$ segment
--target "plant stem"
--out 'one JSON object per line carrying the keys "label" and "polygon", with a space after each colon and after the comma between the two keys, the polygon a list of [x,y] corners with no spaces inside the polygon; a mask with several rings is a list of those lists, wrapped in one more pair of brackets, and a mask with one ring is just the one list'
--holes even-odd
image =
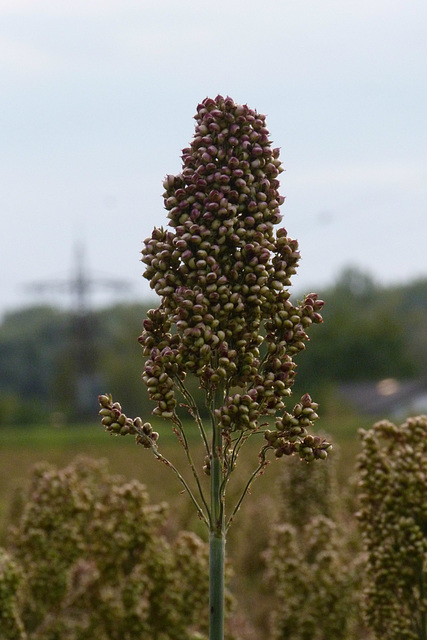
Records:
{"label": "plant stem", "polygon": [[264,447],[260,454],[260,462],[258,466],[252,473],[249,478],[243,491],[232,512],[228,520],[226,527],[226,532],[231,524],[242,503],[254,480],[261,474],[268,463],[265,457],[265,453],[268,447]]}
{"label": "plant stem", "polygon": [[173,470],[179,480],[188,494],[196,508],[198,514],[201,520],[209,527],[210,521],[209,513],[206,515],[201,507],[198,503],[191,489],[182,475],[176,467],[166,458],[158,452],[157,447],[151,447],[151,450],[156,458],[168,467]]}
{"label": "plant stem", "polygon": [[210,609],[209,640],[224,640],[224,571],[225,549],[225,533],[218,535],[211,530],[210,537],[209,559],[210,601],[209,603]]}
{"label": "plant stem", "polygon": [[186,453],[186,456],[196,482],[200,497],[204,505],[210,521],[211,521],[211,516],[208,504],[207,504],[197,471],[192,458],[187,438],[182,424],[180,420],[176,414],[172,419],[178,430],[178,435]]}
{"label": "plant stem", "polygon": [[224,607],[225,567],[225,525],[224,500],[221,488],[223,480],[223,468],[221,459],[222,453],[222,437],[220,429],[216,423],[214,412],[215,408],[221,405],[223,400],[223,391],[217,388],[211,410],[212,436],[211,488],[211,523],[209,543],[209,595],[210,601],[209,640],[224,640]]}
{"label": "plant stem", "polygon": [[209,457],[210,453],[210,450],[208,441],[204,426],[200,414],[198,407],[191,393],[188,391],[183,382],[179,377],[180,376],[175,376],[174,380],[177,387],[183,396],[189,404],[188,408],[195,421],[198,426],[199,430],[201,436],[205,447],[206,453]]}

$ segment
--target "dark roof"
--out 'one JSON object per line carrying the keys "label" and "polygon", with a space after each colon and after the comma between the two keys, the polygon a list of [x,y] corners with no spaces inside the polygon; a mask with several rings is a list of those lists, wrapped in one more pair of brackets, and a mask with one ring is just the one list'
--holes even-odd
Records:
{"label": "dark roof", "polygon": [[378,381],[352,382],[338,384],[339,394],[348,404],[361,413],[386,416],[392,414],[408,413],[413,408],[420,412],[427,411],[427,380],[399,380],[391,378]]}

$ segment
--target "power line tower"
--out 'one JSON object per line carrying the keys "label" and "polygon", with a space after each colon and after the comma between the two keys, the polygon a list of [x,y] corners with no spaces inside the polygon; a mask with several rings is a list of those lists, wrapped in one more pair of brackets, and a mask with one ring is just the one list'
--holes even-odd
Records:
{"label": "power line tower", "polygon": [[72,400],[77,406],[79,413],[84,416],[91,415],[96,405],[96,397],[101,391],[100,387],[102,383],[99,367],[98,347],[96,319],[92,309],[92,295],[101,290],[107,291],[122,295],[130,290],[130,284],[123,280],[90,275],[86,266],[83,245],[76,245],[74,271],[70,277],[63,279],[54,279],[30,283],[25,287],[33,294],[41,296],[45,294],[66,295],[71,299],[71,320],[69,346],[67,356],[69,368],[72,372],[73,381]]}
{"label": "power line tower", "polygon": [[27,290],[40,295],[47,293],[54,294],[65,294],[70,296],[73,300],[72,311],[80,316],[87,315],[90,311],[90,295],[94,292],[102,289],[121,294],[130,291],[130,286],[128,282],[123,280],[101,277],[91,277],[88,272],[85,262],[83,245],[77,244],[75,248],[75,259],[74,272],[71,277],[64,279],[55,279],[30,283],[25,286]]}

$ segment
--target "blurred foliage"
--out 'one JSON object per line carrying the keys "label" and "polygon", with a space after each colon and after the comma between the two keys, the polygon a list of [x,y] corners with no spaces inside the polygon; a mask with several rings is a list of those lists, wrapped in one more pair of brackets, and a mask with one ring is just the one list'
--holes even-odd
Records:
{"label": "blurred foliage", "polygon": [[339,484],[337,473],[337,451],[329,457],[327,465],[307,465],[293,457],[283,468],[278,484],[280,498],[277,504],[279,515],[270,530],[269,541],[265,554],[265,578],[270,589],[269,602],[270,637],[274,640],[355,640],[369,637],[362,621],[360,604],[361,594],[361,574],[363,563],[354,516],[354,493],[352,483],[347,480],[344,486]]}
{"label": "blurred foliage", "polygon": [[425,640],[427,632],[427,508],[426,495],[427,463],[427,415],[408,418],[401,426],[382,420],[366,430],[360,429],[362,448],[352,477],[347,475],[345,483],[340,482],[336,473],[337,458],[331,455],[327,465],[305,465],[297,459],[290,459],[283,469],[278,484],[280,498],[276,503],[279,513],[278,521],[270,528],[269,541],[264,555],[266,580],[271,590],[268,594],[271,640],[355,640],[373,638],[384,640]]}
{"label": "blurred foliage", "polygon": [[[164,535],[167,507],[165,503],[151,505],[145,487],[136,480],[128,481],[110,474],[105,462],[79,457],[62,470],[43,463],[34,470],[28,495],[16,511],[6,549],[0,549],[0,636],[6,640],[56,640],[60,638],[70,640],[112,640],[137,637],[164,640],[202,640],[207,638],[208,606],[208,546],[194,533],[182,531],[171,541]],[[227,611],[232,602],[227,595]]]}
{"label": "blurred foliage", "polygon": [[295,385],[298,389],[307,387],[316,400],[339,382],[377,380],[385,378],[403,379],[427,375],[427,279],[419,280],[404,284],[386,287],[380,286],[368,275],[352,268],[343,271],[337,281],[331,288],[319,292],[326,303],[322,311],[324,323],[313,328],[310,346],[298,359],[298,372]]}
{"label": "blurred foliage", "polygon": [[[97,413],[97,394],[108,392],[119,397],[127,412],[147,419],[153,409],[141,380],[143,365],[142,351],[137,339],[142,330],[142,322],[149,308],[155,306],[155,301],[142,304],[115,305],[107,310],[95,310],[87,318],[80,318],[72,313],[45,306],[24,309],[6,314],[0,326],[0,425],[35,423],[46,419],[70,421],[77,417],[72,413],[72,406],[79,406],[76,398],[83,393],[84,412],[80,406],[79,420],[83,414],[92,419]],[[339,382],[427,376],[427,279],[390,287],[379,286],[371,277],[354,269],[347,269],[339,277],[334,285],[318,293],[326,302],[323,312],[324,324],[313,327],[310,348],[297,356],[298,371],[295,384],[295,393],[297,397],[308,390],[313,397],[325,405],[331,389]],[[197,395],[197,383],[194,379],[192,391]]]}
{"label": "blurred foliage", "polygon": [[[353,467],[361,446],[356,439],[357,427],[370,427],[370,420],[339,417],[328,421],[328,430],[333,435],[334,449],[326,464],[307,465],[293,458],[287,459],[285,465],[273,461],[265,477],[253,485],[251,499],[241,508],[239,527],[231,530],[227,545],[234,570],[228,582],[236,604],[230,616],[230,629],[242,640],[256,640],[262,637],[301,640],[306,638],[360,640],[372,637],[363,624],[361,598],[369,585],[370,569],[354,513],[361,509],[355,487],[372,505],[372,513],[365,516],[373,522],[376,539],[383,544],[382,527],[374,523],[397,502],[418,517],[408,496],[414,489],[414,481],[420,483],[415,497],[418,510],[425,508],[425,479],[422,475],[424,468],[415,454],[417,447],[403,447],[405,456],[398,455],[391,465],[390,483],[382,483],[382,474],[362,471]],[[70,476],[77,452],[109,458],[110,473],[123,475],[125,485],[137,480],[146,486],[154,505],[166,500],[170,506],[157,534],[173,548],[180,530],[204,533],[189,501],[181,494],[175,476],[143,451],[137,451],[133,442],[122,438],[118,447],[114,438],[107,437],[100,426],[76,425],[75,429],[60,429],[53,427],[4,428],[0,432],[0,500],[0,540],[5,550],[0,551],[0,612],[4,612],[0,627],[5,637],[19,638],[23,627],[21,594],[27,589],[25,580],[33,575],[27,568],[23,577],[22,563],[14,549],[22,540],[22,533],[41,523],[40,514],[46,506],[46,501],[39,504],[40,513],[29,505],[36,487],[41,488],[39,477],[52,478]],[[62,534],[62,517],[44,521],[51,524],[52,554],[63,544],[65,548],[82,518],[91,516],[90,510],[84,515],[78,510],[88,502],[80,490],[78,508],[69,527]],[[251,471],[258,449],[257,443],[248,443],[250,454],[238,460],[243,472]],[[55,510],[62,502],[66,513],[75,508],[76,499],[62,499],[64,488],[48,500]],[[57,472],[50,466],[38,466],[38,475],[27,493],[29,470],[42,457],[61,469]],[[165,445],[168,458],[177,452],[176,442],[171,434]],[[395,500],[382,496],[388,486],[395,487]],[[391,573],[388,595],[394,597],[395,584]],[[15,534],[7,536],[5,523],[15,525]],[[401,446],[406,443],[399,437],[394,446],[394,455]],[[372,489],[368,493],[361,480],[370,482]],[[102,492],[106,487],[101,481],[94,492]],[[114,535],[106,540],[106,551],[114,541]],[[408,535],[404,541],[409,554],[411,541]],[[406,535],[406,527],[396,530],[401,537]],[[418,442],[425,451],[425,437]],[[194,440],[196,458],[200,445]],[[47,539],[37,544],[49,544]],[[378,485],[382,492],[378,499]],[[402,471],[396,476],[397,466]]]}
{"label": "blurred foliage", "polygon": [[376,637],[385,640],[425,640],[427,634],[427,415],[410,418],[400,425],[385,421],[378,422],[369,430],[361,430],[362,450],[358,460],[360,510],[358,514],[361,534],[366,555],[366,586],[364,592],[364,610],[367,623],[374,632]]}

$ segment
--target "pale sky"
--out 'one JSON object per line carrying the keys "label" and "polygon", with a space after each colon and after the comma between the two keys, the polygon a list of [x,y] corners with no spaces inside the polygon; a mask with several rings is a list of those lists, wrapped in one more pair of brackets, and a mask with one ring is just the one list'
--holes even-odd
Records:
{"label": "pale sky", "polygon": [[394,283],[427,276],[427,6],[426,0],[215,0],[0,0],[0,187],[2,246],[0,267],[1,313],[38,300],[22,287],[29,282],[67,278],[72,271],[76,244],[84,244],[90,274],[129,280],[136,300],[144,300],[150,291],[139,260],[142,243],[154,227],[166,224],[161,185],[165,174],[180,172],[180,152],[192,139],[197,104],[207,96],[226,95],[267,115],[267,125],[287,171],[281,175],[281,192],[285,197],[283,226],[299,241],[302,258],[294,288],[314,289],[332,282],[344,267],[351,265],[371,273],[381,283]]}

